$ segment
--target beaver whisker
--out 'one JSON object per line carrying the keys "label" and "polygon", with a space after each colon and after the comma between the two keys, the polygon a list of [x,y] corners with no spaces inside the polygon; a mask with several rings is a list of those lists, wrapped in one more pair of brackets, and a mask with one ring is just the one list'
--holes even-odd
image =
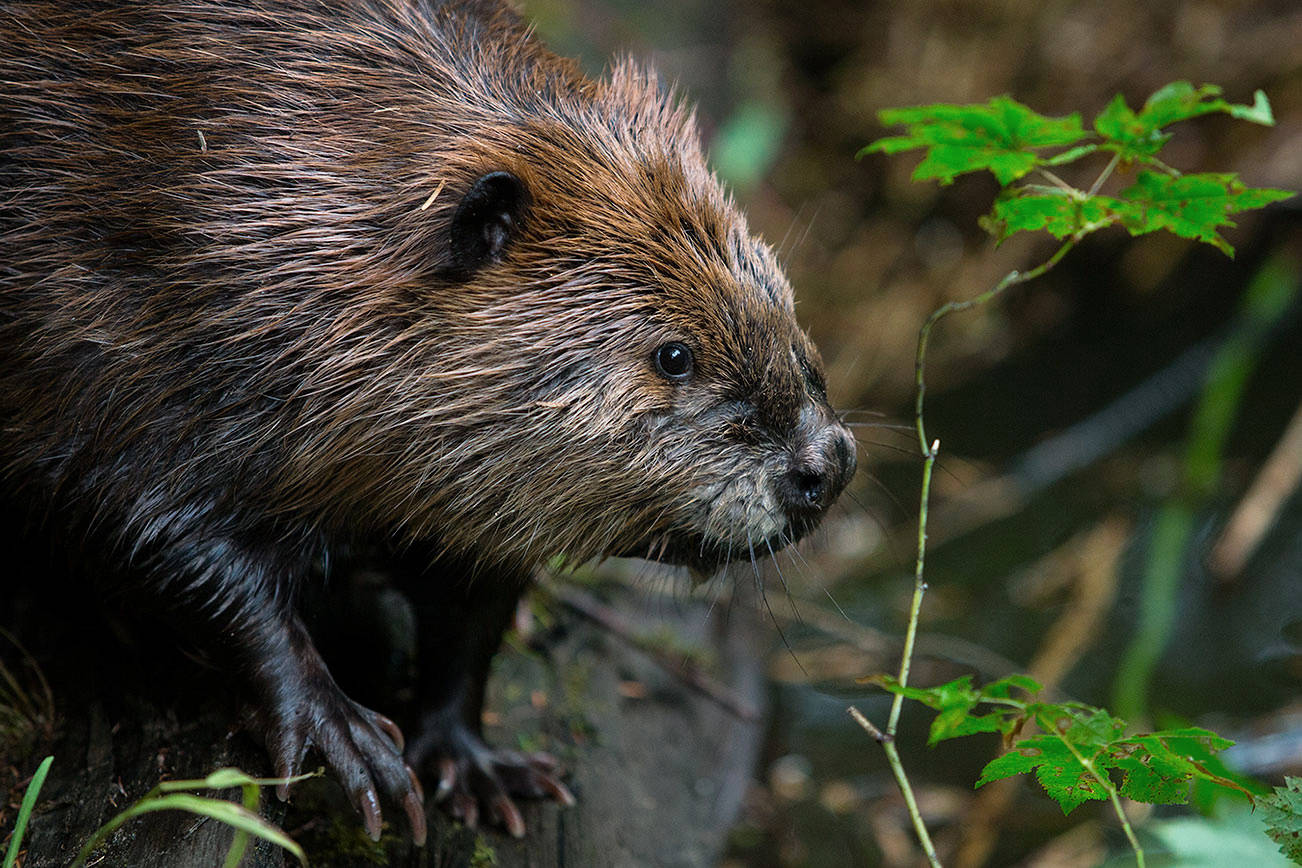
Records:
{"label": "beaver whisker", "polygon": [[748,546],[752,568],[754,573],[756,586],[761,600],[784,646],[804,676],[808,678],[809,674],[795,653],[787,638],[783,629],[772,608],[768,599],[757,560],[755,554],[753,542],[748,540]]}
{"label": "beaver whisker", "polygon": [[885,418],[889,415],[883,411],[869,408],[857,407],[852,408],[843,408],[835,412],[837,417],[843,424],[852,414],[863,414],[880,418]]}
{"label": "beaver whisker", "polygon": [[862,428],[869,429],[896,431],[908,433],[913,433],[917,429],[912,425],[899,423],[879,422],[858,422],[843,420],[839,420],[842,425],[853,430]]}
{"label": "beaver whisker", "polygon": [[803,620],[787,582],[783,574],[775,552],[770,541],[766,538],[765,543],[770,555],[770,559],[776,571],[785,594],[798,622],[803,624]]}

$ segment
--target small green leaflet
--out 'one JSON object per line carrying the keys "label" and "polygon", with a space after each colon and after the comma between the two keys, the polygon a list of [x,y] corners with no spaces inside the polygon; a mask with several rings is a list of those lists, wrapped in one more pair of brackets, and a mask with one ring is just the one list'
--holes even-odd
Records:
{"label": "small green leaflet", "polygon": [[1086,135],[1079,114],[1057,119],[1041,115],[1006,96],[999,96],[982,105],[934,105],[883,110],[878,116],[883,125],[908,127],[905,135],[880,139],[859,152],[860,157],[872,153],[892,154],[924,147],[928,152],[913,174],[914,180],[936,179],[942,184],[949,184],[960,174],[987,169],[1005,186],[1041,165],[1041,159],[1032,149],[1048,147],[1064,147],[1074,144]]}
{"label": "small green leaflet", "polygon": [[1041,188],[1035,190],[1008,188],[997,198],[991,212],[980,220],[980,225],[1001,242],[1019,231],[1046,231],[1060,239],[1112,224],[1117,221],[1118,215],[1110,208],[1104,197],[1083,198]]}
{"label": "small green leaflet", "polygon": [[1216,230],[1235,225],[1230,216],[1291,197],[1291,191],[1246,187],[1235,175],[1217,173],[1193,174],[1174,177],[1163,173],[1140,171],[1134,184],[1116,196],[1081,197],[1043,188],[1006,189],[996,201],[991,213],[981,222],[999,241],[1018,231],[1046,231],[1060,239],[1118,223],[1135,236],[1163,229],[1185,238],[1207,242],[1232,257],[1234,250]]}
{"label": "small green leaflet", "polygon": [[1292,861],[1302,865],[1302,777],[1285,777],[1285,786],[1275,788],[1274,794],[1259,799],[1262,817],[1267,827],[1267,833],[1280,847],[1280,851]]}
{"label": "small green leaflet", "polygon": [[1106,109],[1095,118],[1094,129],[1104,140],[1103,148],[1117,152],[1126,160],[1148,162],[1170,137],[1162,129],[1173,123],[1215,112],[1223,112],[1235,118],[1269,126],[1275,123],[1266,95],[1260,89],[1255,93],[1253,106],[1231,104],[1220,98],[1221,88],[1208,84],[1197,88],[1186,81],[1178,81],[1167,85],[1152,94],[1138,113],[1131,110],[1121,95],[1116,96]]}
{"label": "small green leaflet", "polygon": [[972,687],[970,676],[964,676],[946,684],[931,688],[901,687],[893,676],[877,675],[861,679],[861,683],[874,683],[889,691],[920,702],[939,712],[931,726],[928,741],[929,746],[933,746],[940,741],[981,732],[1001,732],[1007,734],[1015,727],[1015,719],[1022,714],[1017,706],[999,708],[987,714],[977,715],[972,713],[977,704],[1009,700],[1014,687],[1029,694],[1042,689],[1038,683],[1026,676],[1013,675],[988,684],[978,690]]}

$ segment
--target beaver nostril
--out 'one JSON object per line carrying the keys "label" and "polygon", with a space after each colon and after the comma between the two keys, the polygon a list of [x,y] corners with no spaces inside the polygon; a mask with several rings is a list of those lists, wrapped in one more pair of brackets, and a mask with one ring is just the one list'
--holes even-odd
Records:
{"label": "beaver nostril", "polygon": [[804,467],[792,467],[785,475],[780,486],[780,498],[785,508],[789,513],[807,515],[821,510],[827,498],[829,483],[827,476],[816,468]]}
{"label": "beaver nostril", "polygon": [[826,489],[825,481],[821,475],[807,471],[796,471],[793,475],[793,480],[796,492],[804,501],[807,506],[817,508]]}

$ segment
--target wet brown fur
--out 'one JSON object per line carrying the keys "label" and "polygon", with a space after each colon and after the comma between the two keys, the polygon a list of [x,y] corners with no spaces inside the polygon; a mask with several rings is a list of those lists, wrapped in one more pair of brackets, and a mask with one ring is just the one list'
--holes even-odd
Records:
{"label": "wet brown fur", "polygon": [[[216,628],[271,711],[267,742],[281,771],[293,770],[307,744],[322,749],[378,835],[371,779],[420,826],[407,776],[382,721],[339,694],[286,601],[323,557],[365,546],[426,553],[412,571],[427,586],[455,578],[421,576],[434,558],[444,573],[497,571],[502,601],[451,590],[427,608],[441,623],[431,669],[423,743],[413,764],[446,755],[513,794],[559,793],[539,763],[499,767],[473,735],[486,664],[529,567],[545,558],[632,554],[704,566],[786,544],[809,529],[854,470],[848,436],[827,407],[816,351],[795,322],[790,285],[705,165],[692,117],[649,71],[625,61],[597,82],[545,50],[513,13],[495,1],[361,0],[15,1],[0,7],[0,495],[25,507],[49,535]],[[449,226],[476,179],[498,170],[519,178],[528,199],[500,260],[460,269],[448,243]],[[769,482],[813,461],[827,481],[797,520],[776,506]],[[696,361],[689,383],[656,372],[655,350],[671,340],[688,345]],[[482,628],[463,620],[491,610]]]}
{"label": "wet brown fur", "polygon": [[[8,68],[6,78],[30,77],[5,99],[5,178],[0,390],[7,469],[20,477],[40,466],[42,484],[79,504],[92,491],[100,517],[152,537],[160,501],[202,514],[213,508],[353,533],[401,533],[525,562],[560,553],[578,559],[653,544],[658,533],[695,523],[689,491],[711,472],[729,473],[736,457],[699,467],[704,442],[691,421],[733,390],[743,397],[766,380],[790,380],[790,361],[765,362],[765,352],[814,351],[793,323],[790,290],[767,249],[755,241],[704,165],[691,119],[647,72],[625,62],[600,84],[541,49],[514,16],[487,3],[480,19],[452,18],[452,8],[380,2],[344,14],[326,30],[311,4],[173,4],[114,10],[23,4],[13,14],[40,16],[42,37],[23,49],[54,71],[75,46],[94,45],[99,77],[53,82],[39,71]],[[450,291],[440,277],[440,232],[470,180],[490,168],[512,170],[530,190],[531,206],[509,258]],[[717,386],[687,406],[645,362],[658,343],[686,339]],[[257,33],[274,29],[304,41],[272,60]],[[679,426],[652,448],[646,431],[671,413]],[[773,395],[804,393],[798,382],[764,384]],[[461,63],[440,65],[426,38]],[[33,178],[24,163],[33,152],[42,158]],[[284,23],[295,16],[306,19],[297,34]],[[23,39],[21,18],[6,38]]]}

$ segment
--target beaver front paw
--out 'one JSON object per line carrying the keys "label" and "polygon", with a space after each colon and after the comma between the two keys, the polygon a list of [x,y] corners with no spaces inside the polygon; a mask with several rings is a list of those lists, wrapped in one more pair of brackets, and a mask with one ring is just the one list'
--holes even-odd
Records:
{"label": "beaver front paw", "polygon": [[428,716],[423,722],[421,734],[407,751],[408,762],[429,774],[429,778],[438,781],[435,800],[452,816],[474,830],[483,816],[490,825],[500,826],[517,839],[526,833],[524,818],[512,798],[551,799],[567,807],[575,805],[575,798],[559,779],[564,773],[556,759],[545,753],[528,753],[490,748],[465,725],[440,714]]}
{"label": "beaver front paw", "polygon": [[[422,792],[415,774],[402,758],[403,735],[393,721],[350,700],[329,678],[300,681],[295,688],[263,703],[253,714],[255,727],[261,731],[278,776],[289,777],[297,773],[309,748],[319,753],[361,815],[368,835],[375,841],[380,838],[382,817],[380,806],[381,793],[391,804],[402,806],[408,818],[414,843],[423,847],[427,834]],[[288,797],[288,785],[280,785],[276,792],[283,801]]]}

